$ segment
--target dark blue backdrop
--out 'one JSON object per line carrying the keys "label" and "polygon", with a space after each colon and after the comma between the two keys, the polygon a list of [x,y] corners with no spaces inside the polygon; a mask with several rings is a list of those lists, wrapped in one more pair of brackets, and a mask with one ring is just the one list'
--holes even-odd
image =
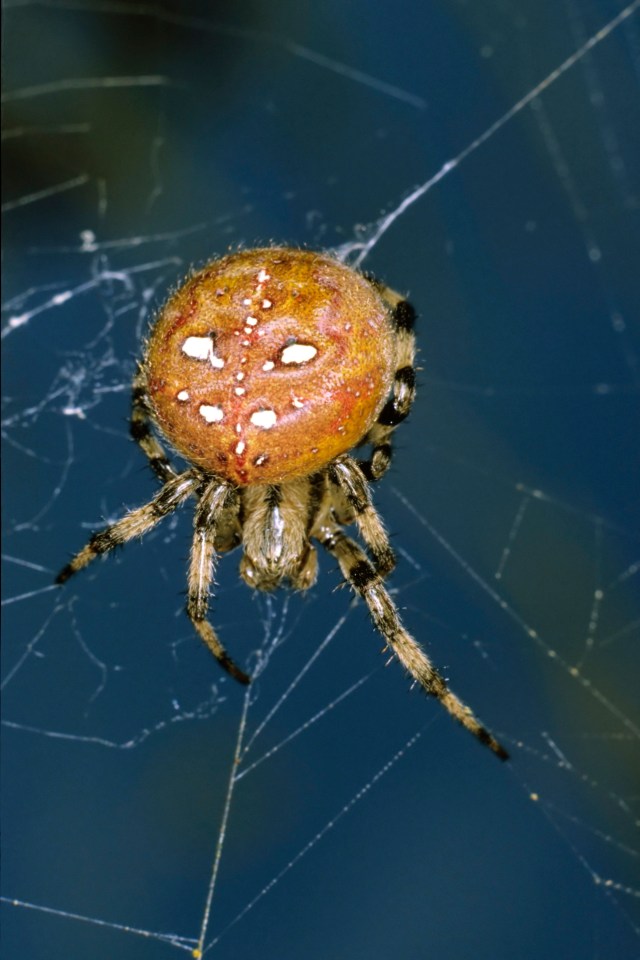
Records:
{"label": "dark blue backdrop", "polygon": [[[420,313],[419,398],[409,422],[399,431],[393,471],[375,493],[402,559],[392,582],[407,622],[461,694],[512,749],[513,763],[502,767],[385,663],[363,610],[355,610],[256,740],[246,763],[257,760],[321,711],[321,717],[236,784],[206,943],[223,934],[210,955],[225,958],[567,958],[640,956],[637,865],[638,731],[638,166],[637,15],[633,15],[395,220],[363,264],[412,298]],[[187,268],[233,246],[280,242],[332,248],[375,236],[375,222],[464,149],[624,8],[613,0],[558,0],[301,3],[7,4],[5,14],[6,145],[5,366],[4,894],[22,905],[3,905],[5,957],[157,958],[175,951],[159,934],[198,938],[243,696],[198,645],[182,612],[191,509],[58,591],[49,588],[54,573],[96,526],[151,497],[155,483],[128,434],[129,384],[139,343],[154,309]],[[349,607],[331,561],[309,599],[256,599],[238,581],[236,556],[220,565],[214,619],[233,654],[246,663],[265,638],[282,640],[254,694],[246,730],[249,738]],[[371,677],[333,706],[352,683]]]}

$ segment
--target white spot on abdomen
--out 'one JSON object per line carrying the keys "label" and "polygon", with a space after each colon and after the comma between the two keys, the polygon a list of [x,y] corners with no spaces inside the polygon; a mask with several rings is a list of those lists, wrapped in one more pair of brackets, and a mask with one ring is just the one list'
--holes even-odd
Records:
{"label": "white spot on abdomen", "polygon": [[188,400],[189,398],[189,394],[187,390],[183,389],[177,395],[177,400],[183,402]]}
{"label": "white spot on abdomen", "polygon": [[318,353],[317,348],[309,344],[294,343],[288,346],[283,349],[281,355],[281,361],[286,364],[301,364],[309,361]]}
{"label": "white spot on abdomen", "polygon": [[198,408],[200,414],[208,423],[221,422],[224,416],[222,408],[218,405],[202,405]]}
{"label": "white spot on abdomen", "polygon": [[251,423],[264,429],[270,429],[277,423],[277,416],[274,410],[268,409],[263,409],[253,413],[250,418]]}
{"label": "white spot on abdomen", "polygon": [[210,336],[203,337],[191,336],[186,338],[182,346],[182,352],[186,355],[194,359],[203,360],[209,360],[212,366],[219,369],[223,368],[225,364],[224,360],[214,355],[213,348],[213,342]]}
{"label": "white spot on abdomen", "polygon": [[195,359],[207,360],[212,350],[212,340],[208,337],[203,337],[189,336],[184,342],[182,346],[182,352]]}

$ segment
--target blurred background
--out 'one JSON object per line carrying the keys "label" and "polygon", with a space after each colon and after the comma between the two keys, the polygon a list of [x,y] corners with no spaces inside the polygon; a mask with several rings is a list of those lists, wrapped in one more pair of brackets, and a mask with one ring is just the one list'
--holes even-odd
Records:
{"label": "blurred background", "polygon": [[364,610],[353,605],[330,558],[310,596],[259,597],[239,583],[236,554],[219,566],[213,618],[234,658],[250,666],[268,652],[269,664],[251,693],[243,742],[248,746],[233,797],[205,945],[218,958],[508,958],[639,957],[638,784],[638,338],[638,15],[634,12],[402,212],[401,202],[463,152],[626,8],[613,0],[430,0],[425,2],[128,2],[5,3],[4,428],[4,947],[6,956],[153,959],[191,950],[198,940],[244,699],[194,636],[183,610],[192,507],[56,591],[52,576],[98,527],[151,497],[157,484],[128,434],[130,383],[142,338],[157,307],[188,269],[228,250],[274,242],[337,250],[352,263],[368,247],[362,266],[409,296],[419,312],[419,393],[414,413],[398,432],[393,468],[374,493],[401,559],[390,584],[407,624],[462,696],[511,750],[512,763],[502,766],[386,663]]}

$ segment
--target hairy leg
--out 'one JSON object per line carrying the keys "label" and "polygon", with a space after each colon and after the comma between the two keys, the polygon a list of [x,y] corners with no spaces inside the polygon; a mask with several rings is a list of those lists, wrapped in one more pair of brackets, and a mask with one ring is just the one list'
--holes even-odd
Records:
{"label": "hairy leg", "polygon": [[415,396],[415,372],[414,368],[415,348],[414,328],[416,317],[415,311],[409,302],[389,288],[369,278],[389,306],[396,333],[396,367],[392,395],[379,414],[378,421],[371,429],[364,442],[372,445],[370,458],[359,461],[359,465],[366,479],[371,482],[380,479],[390,466],[392,455],[391,435],[395,429],[408,415]]}
{"label": "hairy leg", "polygon": [[444,679],[431,663],[426,653],[404,627],[394,603],[384,586],[382,580],[359,546],[337,527],[324,526],[318,531],[318,536],[324,547],[337,559],[343,574],[355,592],[363,598],[367,605],[373,622],[384,638],[387,644],[410,674],[428,694],[438,699],[452,717],[503,760],[508,759],[508,753],[486,728],[479,721],[472,712],[448,687]]}
{"label": "hairy leg", "polygon": [[227,513],[236,506],[237,496],[235,489],[218,479],[211,480],[202,492],[196,509],[194,521],[194,531],[188,577],[188,590],[187,613],[195,629],[202,640],[224,669],[240,683],[246,684],[250,683],[250,677],[235,664],[221,643],[213,627],[206,618],[209,600],[209,593],[216,559],[215,542],[218,527]]}
{"label": "hairy leg", "polygon": [[352,510],[354,519],[373,560],[377,572],[383,576],[389,573],[395,566],[395,557],[382,522],[372,504],[369,486],[360,467],[352,457],[345,455],[332,462],[328,468],[329,477],[332,483],[340,492]]}
{"label": "hairy leg", "polygon": [[139,366],[133,383],[131,416],[130,421],[130,433],[132,437],[139,445],[145,454],[153,471],[161,481],[165,482],[175,476],[176,472],[171,465],[164,449],[153,433],[151,427],[151,415],[149,405],[146,379],[143,368]]}
{"label": "hairy leg", "polygon": [[200,480],[190,471],[186,472],[167,481],[151,501],[143,506],[128,512],[123,518],[93,534],[88,542],[57,575],[55,583],[62,584],[78,571],[85,567],[97,557],[105,553],[135,537],[141,537],[194,493]]}

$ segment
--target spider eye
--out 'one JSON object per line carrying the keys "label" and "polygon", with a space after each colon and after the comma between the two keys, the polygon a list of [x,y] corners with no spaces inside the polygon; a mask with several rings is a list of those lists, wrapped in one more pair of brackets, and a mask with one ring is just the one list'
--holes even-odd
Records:
{"label": "spider eye", "polygon": [[[150,336],[145,359],[150,399],[158,426],[188,461],[239,484],[272,483],[310,474],[358,443],[375,421],[392,386],[395,361],[395,329],[390,310],[377,289],[356,272],[328,256],[286,247],[241,251],[213,262],[186,280],[163,307]],[[222,468],[220,454],[227,458]]]}

